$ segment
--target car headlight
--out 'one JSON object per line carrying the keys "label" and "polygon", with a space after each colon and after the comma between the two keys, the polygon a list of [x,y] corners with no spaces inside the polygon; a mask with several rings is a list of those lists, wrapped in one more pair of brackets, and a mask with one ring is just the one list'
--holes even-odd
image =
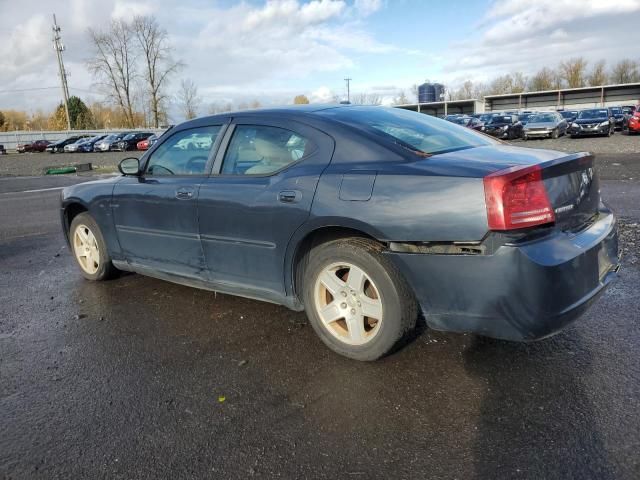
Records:
{"label": "car headlight", "polygon": [[508,131],[509,125],[506,125],[501,128],[506,131],[507,129]]}
{"label": "car headlight", "polygon": [[609,123],[610,122],[606,121],[599,124],[600,127],[604,127],[609,125]]}
{"label": "car headlight", "polygon": [[572,123],[571,126],[573,128],[579,128],[579,125],[576,123]]}

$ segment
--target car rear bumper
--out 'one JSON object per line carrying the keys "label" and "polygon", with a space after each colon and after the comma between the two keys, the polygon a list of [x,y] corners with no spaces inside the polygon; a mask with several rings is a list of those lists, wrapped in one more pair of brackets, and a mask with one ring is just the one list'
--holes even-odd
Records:
{"label": "car rear bumper", "polygon": [[615,277],[619,267],[616,219],[611,212],[603,209],[595,223],[579,233],[558,232],[539,240],[517,245],[499,247],[493,255],[432,255],[389,252],[389,256],[400,269],[413,289],[424,313],[428,325],[437,330],[474,333],[507,340],[526,341],[540,339],[554,334],[581,315]]}

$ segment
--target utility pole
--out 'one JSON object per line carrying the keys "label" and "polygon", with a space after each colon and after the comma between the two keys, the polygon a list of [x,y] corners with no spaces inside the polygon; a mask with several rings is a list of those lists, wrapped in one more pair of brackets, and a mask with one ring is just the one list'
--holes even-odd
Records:
{"label": "utility pole", "polygon": [[349,78],[345,78],[347,93],[347,102],[350,102],[350,81],[353,79]]}
{"label": "utility pole", "polygon": [[53,40],[54,46],[57,56],[59,71],[59,75],[60,75],[64,101],[64,105],[67,122],[67,129],[71,131],[71,127],[68,103],[69,101],[69,94],[67,80],[67,75],[64,66],[62,55],[64,48],[60,34],[61,29],[57,24],[56,17],[53,13],[53,24],[52,28],[53,32]]}

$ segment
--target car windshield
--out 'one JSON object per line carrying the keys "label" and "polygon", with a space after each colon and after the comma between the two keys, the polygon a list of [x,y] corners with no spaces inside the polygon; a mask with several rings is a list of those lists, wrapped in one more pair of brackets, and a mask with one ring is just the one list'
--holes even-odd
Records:
{"label": "car windshield", "polygon": [[604,109],[591,109],[587,110],[580,111],[577,118],[580,119],[604,118],[608,118],[608,111]]}
{"label": "car windshield", "polygon": [[612,107],[611,110],[613,114],[622,114],[623,112],[622,108],[618,107]]}
{"label": "car windshield", "polygon": [[538,114],[536,115],[532,115],[529,119],[529,123],[535,123],[554,122],[558,119],[555,115],[551,114]]}
{"label": "car windshield", "polygon": [[132,134],[128,134],[123,137],[123,140],[130,140],[135,138],[137,134],[133,133]]}
{"label": "car windshield", "polygon": [[457,117],[453,119],[452,118],[452,122],[457,124],[460,125],[467,125],[471,119],[470,117]]}
{"label": "car windshield", "polygon": [[519,119],[521,122],[530,121],[533,114],[529,113],[525,113],[520,115],[519,114]]}
{"label": "car windshield", "polygon": [[488,122],[493,116],[493,114],[483,114],[479,116],[480,121],[484,122]]}
{"label": "car windshield", "polygon": [[513,117],[509,116],[505,116],[497,115],[499,116],[494,116],[490,119],[489,123],[492,124],[507,123],[511,123]]}
{"label": "car windshield", "polygon": [[497,144],[494,140],[488,138],[469,129],[420,113],[394,108],[379,107],[375,108],[355,106],[322,110],[319,114],[332,117],[339,121],[371,133],[380,134],[392,140],[397,144],[407,149],[426,154],[434,154],[467,148]]}
{"label": "car windshield", "polygon": [[574,111],[564,111],[560,112],[560,113],[564,119],[571,118],[572,118],[576,116],[578,112]]}

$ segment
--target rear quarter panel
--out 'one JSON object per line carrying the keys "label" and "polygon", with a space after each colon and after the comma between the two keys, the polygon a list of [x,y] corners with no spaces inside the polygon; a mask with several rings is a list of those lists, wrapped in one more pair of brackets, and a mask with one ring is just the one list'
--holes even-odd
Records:
{"label": "rear quarter panel", "polygon": [[342,200],[349,197],[339,191],[345,175],[352,179],[359,174],[357,169],[328,168],[321,178],[313,204],[311,222],[320,223],[319,219],[326,218],[327,222],[360,230],[382,241],[474,241],[482,239],[488,230],[484,197],[484,186],[481,178],[434,176],[403,166],[393,169],[383,169],[371,170],[372,165],[362,172],[364,178],[368,178],[374,170],[375,177],[370,198],[366,200]]}

